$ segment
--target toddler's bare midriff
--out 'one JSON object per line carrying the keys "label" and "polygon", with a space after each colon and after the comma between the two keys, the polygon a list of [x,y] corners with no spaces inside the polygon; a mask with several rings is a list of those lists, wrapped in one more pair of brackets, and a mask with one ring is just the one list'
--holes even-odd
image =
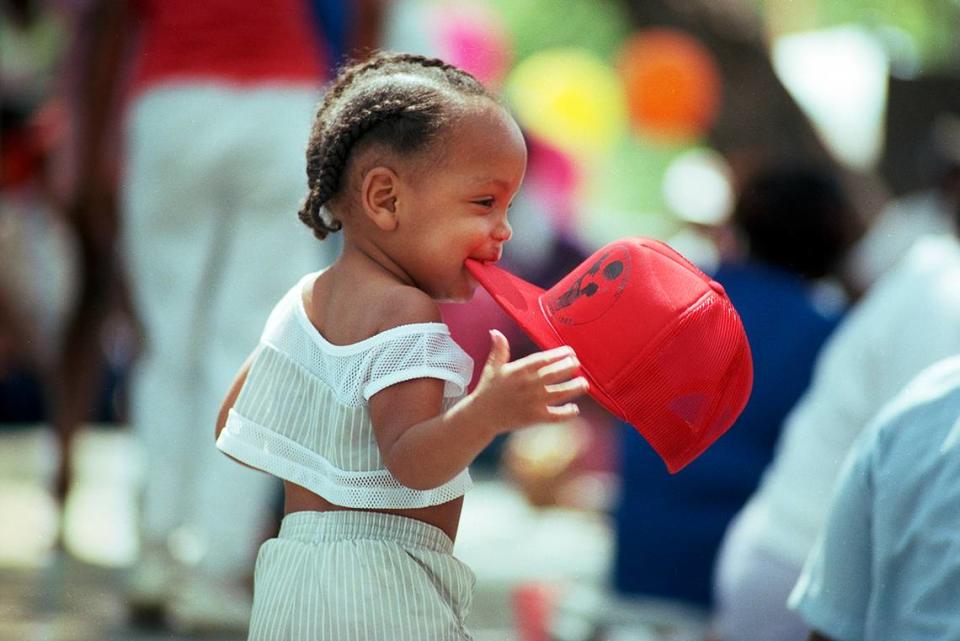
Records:
{"label": "toddler's bare midriff", "polygon": [[438,505],[424,508],[402,509],[384,509],[364,510],[336,505],[301,486],[292,483],[284,480],[284,490],[285,498],[284,515],[302,511],[337,511],[346,510],[371,511],[397,515],[418,520],[434,526],[443,531],[451,540],[455,542],[463,501],[463,497]]}

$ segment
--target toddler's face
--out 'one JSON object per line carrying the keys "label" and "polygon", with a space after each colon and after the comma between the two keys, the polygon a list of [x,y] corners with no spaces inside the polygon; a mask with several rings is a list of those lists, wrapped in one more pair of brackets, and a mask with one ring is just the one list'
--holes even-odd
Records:
{"label": "toddler's face", "polygon": [[526,148],[519,127],[502,107],[486,99],[477,101],[452,127],[452,131],[443,140],[437,167],[406,183],[401,199],[407,205],[398,230],[405,238],[404,267],[420,288],[438,300],[469,300],[477,286],[463,264],[467,258],[493,262],[500,258],[503,244],[510,238],[511,229],[507,220],[507,210],[522,181],[526,166]]}

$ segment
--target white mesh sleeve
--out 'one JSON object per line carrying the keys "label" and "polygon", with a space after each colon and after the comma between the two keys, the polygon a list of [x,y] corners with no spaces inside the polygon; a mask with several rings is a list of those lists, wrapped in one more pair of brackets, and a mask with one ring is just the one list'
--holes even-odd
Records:
{"label": "white mesh sleeve", "polygon": [[381,347],[369,364],[368,379],[362,390],[364,400],[369,400],[374,394],[396,383],[419,378],[435,378],[445,381],[444,397],[454,397],[463,395],[473,373],[473,361],[455,341],[444,331],[406,334],[390,340]]}

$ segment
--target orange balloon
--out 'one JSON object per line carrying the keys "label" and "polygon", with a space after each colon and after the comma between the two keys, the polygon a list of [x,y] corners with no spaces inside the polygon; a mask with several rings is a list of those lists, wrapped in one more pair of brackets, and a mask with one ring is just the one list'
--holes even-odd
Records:
{"label": "orange balloon", "polygon": [[683,32],[672,29],[659,28],[645,31],[630,37],[622,47],[619,55],[618,68],[625,85],[631,122],[637,130],[657,136],[671,138],[691,138],[699,136],[712,124],[720,103],[720,73],[712,55],[698,40]]}

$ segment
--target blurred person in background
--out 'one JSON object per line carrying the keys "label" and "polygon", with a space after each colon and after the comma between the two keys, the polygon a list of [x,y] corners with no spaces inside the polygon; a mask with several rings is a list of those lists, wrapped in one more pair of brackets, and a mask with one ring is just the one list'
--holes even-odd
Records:
{"label": "blurred person in background", "polygon": [[910,641],[960,638],[960,554],[954,553],[960,525],[960,357],[953,356],[926,369],[880,412],[854,445],[840,474],[825,525],[790,599],[790,604],[812,629],[809,641],[877,641],[883,639]]}
{"label": "blurred person in background", "polygon": [[[303,156],[322,81],[329,76],[329,57],[309,3],[301,1],[151,0],[124,2],[102,0],[88,3],[78,27],[89,40],[77,64],[85,84],[74,114],[81,132],[79,174],[70,206],[75,216],[93,228],[107,250],[121,228],[123,255],[146,342],[132,380],[130,422],[148,457],[141,520],[142,557],[131,576],[129,598],[133,616],[162,614],[169,626],[186,631],[245,629],[249,619],[248,565],[265,532],[270,503],[279,489],[267,476],[231,463],[207,445],[208,427],[215,421],[221,393],[245,357],[273,303],[294,277],[331,260],[336,247],[318,248],[300,232],[296,211],[306,189]],[[125,133],[119,223],[110,223],[115,184],[107,135],[111,124],[111,100],[123,100]],[[130,67],[126,89],[124,69]]]}
{"label": "blurred person in background", "polygon": [[[819,354],[810,387],[786,419],[774,457],[757,490],[731,524],[720,551],[715,574],[715,638],[725,641],[795,641],[805,636],[807,627],[800,617],[787,609],[787,598],[798,577],[803,563],[824,523],[832,491],[843,462],[854,441],[878,410],[915,375],[933,362],[960,352],[960,242],[955,232],[919,238],[898,264],[880,278],[853,308]],[[954,225],[960,212],[954,209]]]}
{"label": "blurred person in background", "polygon": [[711,579],[716,553],[729,522],[753,492],[772,456],[783,419],[809,384],[815,355],[841,319],[844,308],[842,298],[823,296],[824,280],[832,275],[859,231],[856,216],[837,182],[824,172],[800,167],[782,166],[762,170],[743,185],[734,208],[729,232],[737,249],[722,259],[712,276],[725,288],[742,319],[750,343],[754,366],[754,388],[749,402],[735,425],[695,462],[674,477],[668,474],[653,449],[631,429],[618,429],[622,491],[614,513],[615,536],[614,587],[620,595],[678,602],[705,611],[711,606]]}

